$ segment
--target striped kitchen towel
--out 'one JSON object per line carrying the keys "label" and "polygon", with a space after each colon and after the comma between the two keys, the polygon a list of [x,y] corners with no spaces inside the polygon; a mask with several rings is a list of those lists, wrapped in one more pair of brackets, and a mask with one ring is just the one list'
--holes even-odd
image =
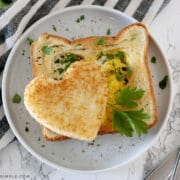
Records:
{"label": "striped kitchen towel", "polygon": [[[77,5],[97,5],[104,6],[116,9],[123,12],[148,25],[155,18],[157,14],[161,12],[164,7],[171,1],[169,0],[16,0],[10,7],[6,7],[6,9],[0,11],[0,83],[1,81],[4,67],[8,56],[13,46],[22,33],[35,22],[44,16],[57,10],[67,7]],[[0,90],[0,149],[4,147],[13,140],[14,136],[10,129],[9,124],[8,126],[7,120],[3,111],[2,99],[1,94],[1,87]]]}

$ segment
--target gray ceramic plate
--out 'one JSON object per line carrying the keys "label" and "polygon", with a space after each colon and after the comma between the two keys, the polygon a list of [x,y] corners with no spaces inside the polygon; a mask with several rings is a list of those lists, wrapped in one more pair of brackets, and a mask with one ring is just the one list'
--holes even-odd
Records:
{"label": "gray ceramic plate", "polygon": [[[87,171],[100,171],[109,169],[120,166],[132,160],[144,152],[150,145],[155,138],[165,122],[169,113],[169,109],[171,104],[171,78],[167,62],[158,45],[151,37],[150,39],[149,54],[149,64],[152,75],[155,92],[158,108],[158,112],[159,120],[155,127],[152,128],[147,135],[140,137],[127,138],[119,135],[120,134],[112,135],[110,134],[96,137],[94,144],[90,144],[76,140],[68,140],[61,142],[47,142],[43,140],[41,133],[39,124],[33,120],[26,110],[23,101],[19,104],[12,103],[12,98],[16,92],[23,97],[24,88],[28,82],[32,79],[31,72],[31,68],[29,56],[29,46],[26,40],[28,36],[35,40],[41,33],[46,32],[62,36],[71,39],[93,35],[106,35],[107,30],[111,28],[111,35],[115,35],[119,30],[127,25],[135,22],[135,20],[117,11],[111,9],[94,6],[80,6],[65,9],[54,14],[47,16],[36,23],[25,33],[21,37],[16,44],[10,54],[4,71],[3,84],[3,95],[4,109],[8,119],[8,121],[13,131],[19,140],[25,147],[29,151],[37,158],[54,167],[66,170]],[[163,90],[159,89],[158,83],[165,75],[169,75],[169,82],[167,88]],[[157,60],[156,64],[150,63],[150,59],[152,56],[156,56]],[[86,16],[84,20],[78,23],[75,21],[82,15]],[[27,125],[29,129],[29,133],[24,130]],[[57,31],[53,31],[53,25],[55,25]]]}

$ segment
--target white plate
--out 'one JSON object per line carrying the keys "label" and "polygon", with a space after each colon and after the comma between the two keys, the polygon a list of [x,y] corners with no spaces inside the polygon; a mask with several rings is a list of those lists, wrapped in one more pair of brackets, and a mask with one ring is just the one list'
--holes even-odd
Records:
{"label": "white plate", "polygon": [[[157,124],[151,129],[147,135],[140,137],[135,137],[131,138],[123,137],[118,134],[112,135],[110,134],[97,137],[93,145],[76,140],[68,140],[60,142],[47,142],[43,140],[41,133],[39,124],[33,120],[26,110],[23,101],[19,104],[12,103],[12,98],[16,92],[22,96],[26,85],[32,79],[31,72],[31,67],[29,57],[29,46],[26,40],[28,36],[35,40],[41,33],[46,32],[66,37],[70,39],[94,35],[105,35],[108,28],[112,29],[110,34],[114,35],[122,28],[127,25],[135,22],[135,20],[117,11],[111,9],[94,6],[81,6],[77,7],[67,8],[52,15],[47,16],[36,23],[25,33],[21,37],[16,44],[10,54],[4,71],[2,92],[3,90],[3,97],[4,109],[9,123],[13,131],[19,140],[25,147],[29,151],[37,158],[54,167],[66,170],[87,171],[100,171],[123,165],[141,154],[148,148],[162,127],[166,120],[170,110],[172,89],[171,91],[171,77],[167,62],[156,42],[150,37],[149,56],[149,65],[151,70],[155,92],[157,102],[159,119]],[[169,75],[169,82],[167,87],[163,91],[159,88],[158,83],[165,75]],[[150,59],[153,55],[157,58],[157,63],[155,64],[150,63]],[[78,23],[75,20],[81,15],[85,15],[85,19]],[[58,32],[53,31],[52,25],[56,26]],[[24,130],[27,125],[29,129],[29,133]],[[40,136],[40,142],[38,140]]]}

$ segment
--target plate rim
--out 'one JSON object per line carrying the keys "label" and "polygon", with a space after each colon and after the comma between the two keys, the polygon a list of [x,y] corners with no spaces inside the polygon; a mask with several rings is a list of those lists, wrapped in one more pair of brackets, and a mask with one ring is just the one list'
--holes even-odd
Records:
{"label": "plate rim", "polygon": [[149,35],[152,40],[156,45],[163,58],[163,60],[166,66],[168,74],[169,79],[169,103],[168,105],[166,114],[161,126],[160,127],[150,143],[143,149],[141,150],[130,159],[126,161],[111,167],[100,169],[95,170],[91,169],[92,170],[85,170],[75,169],[70,168],[60,165],[57,163],[47,159],[42,155],[33,149],[23,138],[15,127],[15,124],[12,119],[10,113],[7,103],[6,98],[6,88],[8,73],[7,73],[12,60],[11,60],[15,51],[16,51],[23,38],[35,27],[53,16],[66,12],[79,9],[90,9],[107,11],[110,13],[119,15],[123,17],[132,21],[132,23],[138,22],[135,19],[117,10],[108,7],[92,5],[77,5],[79,6],[68,7],[58,10],[45,16],[36,22],[25,31],[17,41],[14,45],[9,55],[3,72],[2,83],[2,97],[4,112],[6,116],[11,129],[19,141],[25,148],[28,152],[29,152],[36,158],[50,166],[67,172],[92,173],[103,172],[121,167],[131,162],[141,155],[145,153],[152,145],[157,139],[165,126],[168,120],[171,111],[173,99],[172,72],[171,74],[170,66],[164,52],[163,51],[160,46],[154,38],[150,32],[149,31]]}

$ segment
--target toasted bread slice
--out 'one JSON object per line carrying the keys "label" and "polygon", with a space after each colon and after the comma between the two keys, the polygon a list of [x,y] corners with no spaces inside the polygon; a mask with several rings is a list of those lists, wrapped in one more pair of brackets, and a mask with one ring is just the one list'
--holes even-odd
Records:
{"label": "toasted bread slice", "polygon": [[32,116],[37,121],[42,125],[50,129],[54,132],[61,134],[65,136],[74,138],[82,140],[90,141],[94,140],[98,133],[105,110],[106,106],[107,98],[107,85],[106,78],[99,65],[94,62],[83,61],[79,61],[72,64],[65,73],[62,80],[57,81],[47,77],[39,76],[35,78],[26,86],[24,96],[24,102],[27,109]]}
{"label": "toasted bread slice", "polygon": [[[91,37],[83,38],[71,41],[62,37],[47,34],[47,33],[40,35],[39,39],[31,45],[31,51],[32,69],[33,77],[36,77],[42,75],[56,79],[61,79],[64,73],[60,74],[55,70],[62,67],[57,65],[56,61],[61,58],[64,54],[71,53],[77,55],[81,60],[92,61],[97,61],[101,66],[103,70],[106,69],[103,58],[99,58],[100,54],[109,54],[106,52],[111,52],[119,50],[119,49],[125,53],[128,66],[133,67],[133,74],[128,80],[128,82],[125,82],[127,79],[123,79],[123,83],[119,82],[119,86],[123,86],[127,85],[143,89],[145,93],[143,97],[139,102],[138,109],[143,108],[145,112],[149,113],[151,118],[146,120],[150,128],[156,123],[157,119],[157,110],[150,72],[148,66],[147,58],[148,40],[148,33],[146,28],[143,24],[139,23],[135,23],[126,27],[119,32],[115,37],[103,37],[103,42],[99,43],[98,42],[102,37]],[[106,106],[106,112],[107,116],[105,119],[103,118],[102,122],[101,127],[98,134],[114,133],[115,132],[112,128],[111,118],[109,114],[111,114],[111,110]],[[42,127],[42,133],[46,140],[54,141],[57,140],[63,140],[68,138],[49,130],[45,127]],[[46,55],[41,51],[42,46],[47,46],[53,48],[53,53]],[[116,85],[112,85],[113,82],[110,77],[108,83],[109,92],[111,91],[111,87],[115,87],[118,83],[115,82]],[[112,98],[108,96],[108,101],[112,100]]]}

